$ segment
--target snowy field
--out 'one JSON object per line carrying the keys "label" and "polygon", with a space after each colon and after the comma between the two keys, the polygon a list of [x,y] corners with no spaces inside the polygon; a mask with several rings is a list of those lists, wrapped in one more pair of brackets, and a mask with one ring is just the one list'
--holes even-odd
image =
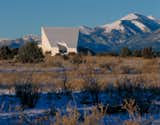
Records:
{"label": "snowy field", "polygon": [[[62,93],[41,93],[35,108],[29,109],[31,108],[21,109],[21,105],[20,100],[14,93],[10,94],[7,94],[7,91],[5,91],[6,95],[1,93],[0,98],[0,124],[6,125],[11,124],[25,124],[23,125],[34,124],[49,125],[55,121],[55,117],[52,113],[53,109],[55,111],[59,111],[63,114],[67,113],[68,109],[72,109],[76,108],[81,115],[82,118],[84,114],[89,112],[94,108],[93,99],[92,95],[88,92],[84,92]],[[148,122],[152,125],[156,125],[160,124],[159,120],[160,118],[160,97],[155,95],[154,94],[149,92],[142,93],[140,93],[144,95],[134,95],[139,97],[141,96],[142,101],[141,99],[140,103],[145,101],[150,102],[148,107],[147,108],[146,112],[143,112],[140,117],[135,115],[133,118],[127,111],[114,111],[113,107],[111,106],[118,106],[122,105],[123,101],[121,97],[118,92],[114,91],[116,92],[110,93],[112,92],[101,92],[98,94],[99,98],[99,102],[104,106],[108,107],[108,109],[104,115],[103,119],[100,122],[104,124],[115,125],[123,125],[125,120],[129,120],[131,119],[138,120],[144,124],[145,125],[149,125]],[[41,120],[39,124],[37,120]]]}
{"label": "snowy field", "polygon": [[[159,92],[160,59],[127,58],[111,57],[98,57],[85,57],[83,64],[72,64],[70,60],[56,59],[54,63],[50,61],[50,65],[45,67],[45,64],[35,64],[37,65],[29,64],[1,64],[0,69],[0,125],[55,125],[61,125],[57,122],[65,122],[62,125],[76,125],[73,121],[78,121],[78,125],[156,125],[160,125],[160,90]],[[16,95],[15,90],[15,83],[21,82],[21,77],[23,83],[27,74],[31,77],[33,83],[37,84],[40,91],[37,102],[34,107],[31,108],[22,106],[21,98]],[[67,92],[62,90],[65,88],[64,83],[67,85]],[[138,124],[129,124],[130,121],[134,123],[134,120]],[[63,61],[63,65],[59,65],[61,61]],[[88,120],[92,123],[87,123]]]}

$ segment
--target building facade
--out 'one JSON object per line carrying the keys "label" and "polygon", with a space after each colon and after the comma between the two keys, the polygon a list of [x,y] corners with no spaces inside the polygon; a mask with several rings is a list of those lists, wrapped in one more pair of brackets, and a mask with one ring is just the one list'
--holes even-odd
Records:
{"label": "building facade", "polygon": [[44,53],[51,53],[52,57],[53,56],[60,53],[60,54],[77,53],[77,48],[79,36],[79,28],[72,28],[68,27],[70,28],[58,27],[42,27],[41,30],[41,38],[42,42],[41,46]]}

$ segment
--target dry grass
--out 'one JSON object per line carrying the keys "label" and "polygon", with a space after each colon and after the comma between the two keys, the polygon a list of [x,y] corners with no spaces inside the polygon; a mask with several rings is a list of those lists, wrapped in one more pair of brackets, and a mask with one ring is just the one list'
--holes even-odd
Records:
{"label": "dry grass", "polygon": [[[129,82],[131,84],[135,87],[140,85],[145,88],[160,88],[160,83],[159,85],[160,77],[160,58],[146,59],[142,58],[128,57],[127,58],[106,56],[88,56],[80,57],[84,59],[79,60],[75,59],[78,57],[69,57],[68,59],[64,59],[58,56],[54,57],[45,57],[45,62],[37,64],[25,64],[17,63],[10,61],[0,61],[0,70],[4,70],[0,74],[0,88],[2,89],[6,88],[12,90],[16,82],[23,79],[29,75],[32,77],[32,82],[36,84],[44,91],[50,91],[52,92],[61,90],[64,86],[63,85],[63,81],[61,78],[63,77],[61,72],[52,72],[48,70],[51,68],[59,68],[68,67],[72,70],[66,71],[67,83],[67,87],[71,90],[76,91],[85,89],[87,83],[84,78],[84,76],[89,78],[90,76],[93,80],[95,77],[98,81],[96,83],[99,89],[104,91],[107,87],[111,85],[114,87],[120,87],[124,85]],[[80,120],[80,114],[76,108],[72,109],[68,108],[68,113],[64,115],[60,112],[56,112],[55,121],[50,125],[95,125],[100,124],[101,120],[104,116],[104,110],[98,110],[97,107],[92,109],[91,113],[85,115],[83,120]],[[138,108],[135,104],[134,100],[126,100],[124,106],[124,107],[133,118],[136,112],[138,112]],[[124,122],[124,125],[140,125],[139,120],[135,119],[131,119]],[[27,72],[19,72],[17,71],[13,72],[9,72],[6,70],[25,69],[23,68],[30,70]],[[44,118],[35,120],[36,123],[40,123],[45,120],[49,120],[49,118]],[[81,63],[73,63],[73,59],[77,61]],[[43,70],[40,72],[36,72],[37,69]],[[89,74],[92,72],[94,74]],[[90,67],[90,69],[87,68]]]}
{"label": "dry grass", "polygon": [[[105,111],[101,105],[99,105],[99,109],[96,108],[98,107],[93,107],[89,110],[84,112],[86,113],[82,114],[81,114],[75,106],[75,108],[71,108],[69,105],[67,108],[66,113],[62,113],[62,111],[61,110],[57,110],[54,115],[52,114],[45,116],[40,116],[35,119],[32,119],[32,120],[26,116],[26,115],[22,113],[21,117],[18,118],[20,118],[18,122],[21,124],[27,123],[30,124],[37,124],[42,125],[46,122],[51,125],[109,125],[111,124],[110,121],[105,120],[105,115],[106,109]],[[135,119],[129,119],[124,121],[117,119],[112,119],[113,121],[111,122],[121,125],[148,125],[152,123],[153,119],[142,120],[142,118],[137,118]],[[130,110],[134,111],[135,108],[134,107],[132,102],[126,104],[129,105]]]}
{"label": "dry grass", "polygon": [[[52,68],[57,67],[63,68],[61,67],[68,67],[72,69],[73,70],[67,71],[67,76],[69,80],[68,83],[72,90],[79,90],[83,89],[84,83],[83,79],[80,77],[80,73],[86,71],[84,72],[88,72],[86,67],[90,66],[94,69],[92,70],[97,70],[96,78],[97,77],[98,77],[101,88],[103,88],[109,84],[116,84],[116,80],[117,81],[125,80],[127,78],[132,80],[134,84],[142,82],[146,86],[159,86],[160,77],[159,79],[160,71],[160,58],[149,59],[130,57],[124,58],[120,57],[104,56],[87,56],[81,57],[83,61],[79,64],[73,64],[72,62],[73,58],[78,58],[72,56],[67,59],[63,59],[63,57],[58,56],[52,57],[48,56],[50,57],[46,57],[45,62],[44,62],[37,64],[23,64],[17,63],[10,61],[0,61],[0,70],[2,70],[2,72],[0,72],[0,84],[1,88],[12,88],[12,87],[17,80],[22,78],[25,77],[26,72],[17,72],[19,71],[11,72],[5,72],[3,71],[12,70],[23,69],[28,70],[29,73],[32,73],[32,78],[34,82],[35,83],[39,84],[45,91],[51,91],[60,89],[62,87],[61,74],[58,72],[52,72],[48,71]],[[41,70],[41,72],[36,72],[37,70]]]}

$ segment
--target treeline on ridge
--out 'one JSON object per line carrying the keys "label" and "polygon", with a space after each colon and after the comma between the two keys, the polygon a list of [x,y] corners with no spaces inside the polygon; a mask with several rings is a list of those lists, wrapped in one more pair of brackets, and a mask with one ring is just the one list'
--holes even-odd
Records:
{"label": "treeline on ridge", "polygon": [[[38,45],[34,42],[29,42],[25,44],[21,47],[19,48],[11,48],[7,46],[4,46],[0,47],[0,60],[14,60],[18,62],[27,63],[37,63],[43,61],[44,57],[45,57],[42,52],[42,49],[38,47]],[[157,52],[152,49],[152,47],[144,48],[140,50],[132,50],[127,47],[123,47],[120,52],[120,53],[111,52],[105,53],[97,54],[97,56],[105,56],[105,55],[125,57],[140,57],[149,58],[160,57],[160,52]],[[87,55],[85,54],[79,53],[81,54],[79,55]],[[70,56],[70,54],[68,55],[64,55],[66,56]]]}

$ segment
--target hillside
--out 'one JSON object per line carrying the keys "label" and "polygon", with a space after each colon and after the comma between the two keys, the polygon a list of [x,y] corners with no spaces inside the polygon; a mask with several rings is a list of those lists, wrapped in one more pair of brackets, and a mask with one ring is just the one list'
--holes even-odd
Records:
{"label": "hillside", "polygon": [[118,51],[124,46],[128,46],[132,49],[138,49],[142,48],[146,46],[153,46],[153,48],[157,50],[160,46],[159,47],[160,34],[159,29],[160,31],[160,21],[152,16],[145,16],[140,14],[134,13],[132,13],[110,24],[107,24],[93,28],[91,28],[84,26],[81,29],[80,37],[79,46],[83,47],[84,46],[98,53],[99,52]]}

